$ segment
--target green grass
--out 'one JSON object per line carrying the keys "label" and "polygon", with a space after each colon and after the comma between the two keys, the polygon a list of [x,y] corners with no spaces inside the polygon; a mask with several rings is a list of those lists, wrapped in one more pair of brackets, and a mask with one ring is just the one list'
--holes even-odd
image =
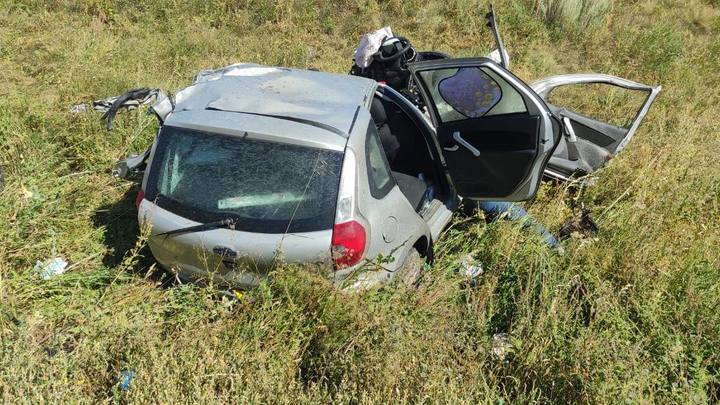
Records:
{"label": "green grass", "polygon": [[[244,61],[346,72],[359,35],[387,23],[422,49],[436,49],[464,56],[483,54],[492,48],[492,38],[484,29],[485,4],[470,0],[312,2],[230,1],[17,1],[3,0],[0,7],[0,164],[5,166],[6,183],[0,201],[0,402],[338,402],[342,403],[401,402],[496,403],[512,402],[699,403],[720,401],[720,123],[720,74],[720,12],[717,1],[619,1],[582,30],[538,14],[538,2],[498,0],[495,5],[516,74],[529,82],[552,74],[597,71],[665,87],[630,146],[597,175],[597,182],[574,196],[562,185],[546,184],[528,210],[553,230],[569,215],[572,199],[594,212],[601,229],[596,238],[569,240],[564,257],[552,254],[534,236],[508,223],[486,224],[481,218],[458,217],[436,245],[436,263],[417,292],[390,289],[354,295],[339,293],[311,269],[278,268],[271,281],[235,300],[221,299],[210,289],[164,280],[138,235],[133,200],[137,185],[109,176],[115,160],[148,144],[156,124],[145,114],[122,113],[113,132],[105,131],[97,114],[70,115],[70,106],[145,85],[178,90],[200,69]],[[65,275],[43,282],[32,270],[36,260],[62,255],[74,266]],[[482,262],[486,272],[473,287],[453,271],[469,252]],[[504,361],[492,356],[494,333],[508,333],[513,346]],[[137,372],[129,391],[120,391],[116,381],[123,369]]]}

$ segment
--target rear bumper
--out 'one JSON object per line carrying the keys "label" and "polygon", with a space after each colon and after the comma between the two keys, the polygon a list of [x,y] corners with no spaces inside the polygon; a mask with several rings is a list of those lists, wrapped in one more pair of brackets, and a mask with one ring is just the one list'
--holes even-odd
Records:
{"label": "rear bumper", "polygon": [[150,226],[148,244],[153,255],[162,267],[184,279],[202,282],[231,285],[235,288],[251,288],[257,286],[269,267],[277,261],[292,263],[318,263],[329,262],[332,230],[292,234],[255,233],[229,229],[216,229],[165,236],[159,236],[158,234],[180,228],[199,224],[164,209],[147,200],[143,200],[139,208],[138,215],[139,222]]}
{"label": "rear bumper", "polygon": [[165,270],[175,275],[182,281],[196,283],[202,285],[214,285],[222,288],[226,288],[246,290],[256,288],[264,276],[257,273],[247,272],[239,272],[233,271],[222,274],[219,272],[214,272],[187,264],[170,263],[162,260],[156,257],[158,264]]}

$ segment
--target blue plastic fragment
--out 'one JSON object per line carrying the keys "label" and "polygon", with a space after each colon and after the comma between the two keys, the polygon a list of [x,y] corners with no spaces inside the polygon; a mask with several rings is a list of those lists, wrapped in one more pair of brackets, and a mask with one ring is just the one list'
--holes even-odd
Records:
{"label": "blue plastic fragment", "polygon": [[134,370],[125,370],[127,371],[122,371],[118,380],[118,385],[121,391],[128,391],[130,388],[131,383],[136,374]]}

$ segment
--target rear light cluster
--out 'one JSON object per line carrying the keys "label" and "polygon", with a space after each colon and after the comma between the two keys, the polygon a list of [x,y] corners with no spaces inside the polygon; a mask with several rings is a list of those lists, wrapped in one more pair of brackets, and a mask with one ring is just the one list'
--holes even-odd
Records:
{"label": "rear light cluster", "polygon": [[135,205],[138,210],[139,208],[139,207],[143,200],[145,195],[144,190],[141,188],[138,192],[135,201]]}
{"label": "rear light cluster", "polygon": [[335,268],[339,269],[356,265],[363,259],[367,244],[367,233],[362,218],[357,211],[355,198],[356,184],[356,159],[352,150],[347,149],[345,153],[339,190],[335,223],[332,237],[331,252]]}
{"label": "rear light cluster", "polygon": [[332,255],[336,268],[348,267],[357,264],[363,257],[366,245],[366,235],[364,227],[358,222],[353,220],[339,224],[335,224],[333,228],[332,245]]}

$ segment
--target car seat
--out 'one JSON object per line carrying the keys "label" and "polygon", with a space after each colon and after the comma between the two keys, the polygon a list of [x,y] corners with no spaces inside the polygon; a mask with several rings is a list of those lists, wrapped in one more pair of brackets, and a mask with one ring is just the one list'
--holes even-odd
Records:
{"label": "car seat", "polygon": [[392,166],[397,156],[400,147],[400,143],[396,135],[391,132],[388,122],[387,113],[385,107],[380,99],[374,97],[373,99],[370,110],[371,117],[376,126],[382,145],[389,163]]}

